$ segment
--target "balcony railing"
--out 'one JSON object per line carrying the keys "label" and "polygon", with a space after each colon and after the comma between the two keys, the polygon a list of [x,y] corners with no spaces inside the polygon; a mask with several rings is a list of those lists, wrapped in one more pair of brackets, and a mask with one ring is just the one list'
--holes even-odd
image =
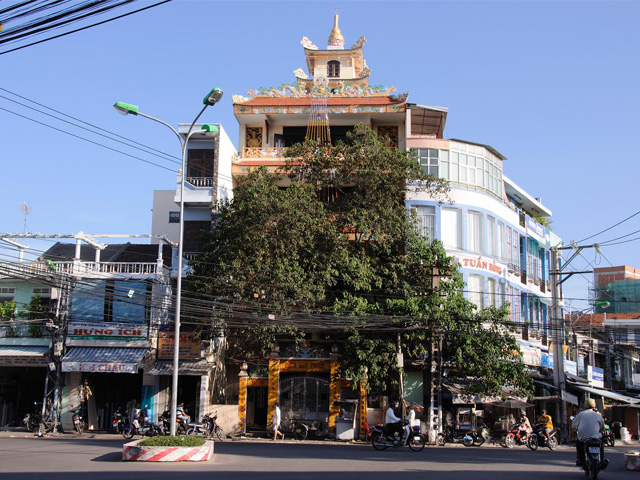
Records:
{"label": "balcony railing", "polygon": [[215,184],[215,178],[211,177],[185,177],[186,182],[196,187],[213,187]]}
{"label": "balcony railing", "polygon": [[285,157],[284,156],[286,149],[285,147],[243,147],[242,154],[242,158],[269,158],[273,159]]}
{"label": "balcony railing", "polygon": [[159,266],[158,262],[107,262],[59,261],[58,262],[46,263],[37,262],[25,264],[0,264],[0,276],[14,277],[18,274],[29,275],[64,274],[78,276],[88,276],[127,275],[147,276],[160,274],[168,272],[164,266]]}

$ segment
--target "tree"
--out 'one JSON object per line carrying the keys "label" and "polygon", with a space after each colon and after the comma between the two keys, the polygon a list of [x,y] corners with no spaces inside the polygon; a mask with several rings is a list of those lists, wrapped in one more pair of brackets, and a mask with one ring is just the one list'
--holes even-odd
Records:
{"label": "tree", "polygon": [[[441,332],[452,374],[486,378],[472,387],[487,388],[493,393],[506,382],[527,389],[526,373],[510,352],[518,350],[514,340],[500,327],[507,310],[490,309],[478,314],[461,293],[464,285],[452,260],[438,241],[430,242],[419,235],[405,207],[406,189],[427,190],[440,201],[447,200],[447,182],[425,174],[415,158],[405,152],[391,148],[367,126],[357,125],[344,142],[323,146],[310,141],[288,148],[286,168],[276,174],[260,169],[251,173],[235,187],[233,200],[219,205],[213,214],[215,228],[208,236],[203,254],[196,259],[188,289],[196,295],[214,295],[228,300],[229,316],[240,312],[255,319],[255,325],[228,332],[230,356],[260,360],[282,338],[301,342],[306,333],[291,322],[277,325],[264,321],[270,314],[289,315],[321,311],[333,313],[358,326],[320,335],[321,339],[340,343],[342,374],[357,380],[364,376],[366,367],[370,387],[385,390],[397,387],[397,331],[404,351],[413,363],[426,365],[429,359],[428,341]],[[290,187],[278,188],[278,181],[288,177]],[[479,341],[492,343],[480,346]]]}

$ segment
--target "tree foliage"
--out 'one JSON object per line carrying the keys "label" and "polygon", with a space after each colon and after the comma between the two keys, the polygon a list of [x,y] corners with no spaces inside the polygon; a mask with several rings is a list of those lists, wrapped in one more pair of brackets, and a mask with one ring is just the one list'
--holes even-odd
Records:
{"label": "tree foliage", "polygon": [[[390,148],[367,126],[357,125],[345,142],[324,146],[308,141],[287,149],[287,167],[276,174],[261,168],[250,173],[234,189],[234,199],[217,206],[213,214],[215,228],[208,236],[203,254],[194,263],[188,289],[199,294],[220,296],[250,303],[256,327],[228,332],[230,356],[240,359],[263,359],[275,344],[284,339],[302,342],[306,334],[290,324],[265,326],[260,320],[271,314],[329,311],[334,315],[358,320],[362,328],[331,332],[320,338],[340,344],[342,374],[357,380],[367,375],[370,387],[386,391],[397,387],[397,331],[404,354],[417,368],[430,366],[429,342],[441,337],[449,375],[476,379],[471,387],[495,394],[508,382],[526,391],[528,377],[520,362],[514,361],[517,344],[501,327],[509,312],[495,308],[480,312],[462,296],[464,285],[457,269],[439,241],[430,242],[419,235],[413,218],[406,213],[406,189],[426,190],[435,198],[446,202],[448,189],[444,181],[425,174],[415,158],[405,152]],[[366,323],[383,318],[393,331],[369,331]],[[284,188],[277,186],[285,182],[290,185]]]}

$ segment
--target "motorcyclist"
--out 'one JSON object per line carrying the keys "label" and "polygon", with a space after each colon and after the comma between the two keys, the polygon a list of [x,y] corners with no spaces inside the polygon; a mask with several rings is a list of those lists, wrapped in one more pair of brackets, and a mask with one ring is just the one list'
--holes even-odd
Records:
{"label": "motorcyclist", "polygon": [[396,443],[400,442],[402,435],[403,429],[402,420],[395,415],[394,409],[399,409],[399,402],[395,400],[387,410],[385,417],[385,424],[389,432],[394,434],[395,441]]}
{"label": "motorcyclist", "polygon": [[550,438],[550,434],[553,429],[553,422],[551,416],[547,414],[547,411],[543,409],[540,415],[537,420],[538,423],[542,424],[543,428],[543,434],[547,444],[549,443]]}
{"label": "motorcyclist", "polygon": [[192,418],[188,415],[187,415],[184,409],[184,403],[180,402],[177,407],[176,412],[176,418],[182,420],[185,424],[189,424],[191,419]]}
{"label": "motorcyclist", "polygon": [[596,409],[596,404],[594,399],[589,398],[585,401],[583,410],[577,414],[573,420],[572,429],[576,431],[576,451],[577,455],[576,466],[582,466],[584,461],[584,448],[585,442],[589,439],[600,439],[600,454],[601,462],[600,469],[603,470],[607,467],[609,460],[604,458],[604,443],[602,440],[602,433],[604,430],[604,420],[601,415]]}
{"label": "motorcyclist", "polygon": [[522,413],[520,417],[518,422],[519,426],[520,434],[521,437],[525,437],[530,433],[532,432],[532,427],[528,418],[525,413]]}

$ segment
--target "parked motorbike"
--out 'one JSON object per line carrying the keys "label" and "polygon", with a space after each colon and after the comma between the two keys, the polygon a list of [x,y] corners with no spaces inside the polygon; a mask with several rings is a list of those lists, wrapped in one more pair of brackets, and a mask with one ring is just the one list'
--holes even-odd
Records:
{"label": "parked motorbike", "polygon": [[126,426],[127,428],[130,424],[129,417],[126,409],[122,408],[118,408],[114,413],[112,419],[112,427],[115,432],[119,434],[123,434]]}
{"label": "parked motorbike", "polygon": [[436,445],[443,446],[447,443],[461,443],[466,446],[478,445],[479,440],[476,432],[472,431],[455,432],[453,425],[445,425],[443,432],[438,434],[436,438]]}
{"label": "parked motorbike", "polygon": [[82,432],[85,428],[85,422],[81,414],[81,410],[79,409],[78,409],[73,412],[73,415],[72,417],[74,428],[78,434],[82,434]]}
{"label": "parked motorbike", "polygon": [[546,447],[554,451],[558,445],[558,440],[556,436],[557,432],[555,428],[549,433],[549,440],[547,443],[544,433],[544,424],[536,423],[533,428],[532,433],[528,436],[527,443],[527,447],[534,451],[538,449],[539,446]]}
{"label": "parked motorbike", "polygon": [[217,423],[218,413],[214,412],[213,416],[208,415],[204,415],[202,419],[202,423],[196,424],[189,424],[188,426],[187,435],[195,436],[216,437],[222,442],[226,437],[224,431]]}
{"label": "parked motorbike", "polygon": [[529,435],[526,430],[522,429],[519,423],[512,426],[509,432],[507,433],[504,441],[507,448],[512,448],[518,445],[527,445],[527,441]]}
{"label": "parked motorbike", "polygon": [[611,429],[609,424],[605,424],[605,431],[603,432],[602,441],[603,441],[605,446],[615,447],[615,437],[613,432]]}
{"label": "parked motorbike", "polygon": [[[371,428],[371,445],[377,450],[384,450],[390,447],[396,447],[407,446],[413,451],[421,451],[425,446],[425,440],[417,426],[409,428],[404,428],[400,437],[397,431],[393,431],[387,426],[383,427],[376,425]],[[403,421],[404,426],[408,425],[408,421]]]}

